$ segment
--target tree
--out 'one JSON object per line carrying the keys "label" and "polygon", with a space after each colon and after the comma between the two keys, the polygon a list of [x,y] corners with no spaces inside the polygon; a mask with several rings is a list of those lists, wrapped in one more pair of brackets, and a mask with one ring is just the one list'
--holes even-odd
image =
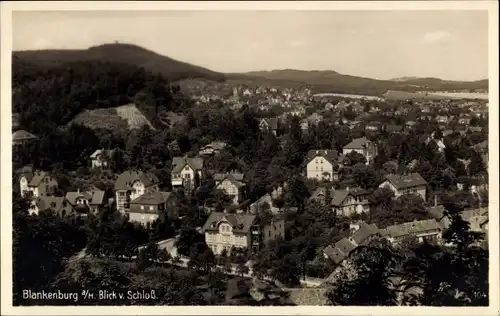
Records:
{"label": "tree", "polygon": [[350,262],[351,268],[344,269],[330,287],[327,296],[333,305],[349,305],[372,306],[380,305],[385,306],[397,304],[397,296],[391,285],[391,279],[394,275],[398,260],[397,255],[387,244],[381,243],[358,247],[351,256]]}
{"label": "tree", "polygon": [[478,176],[484,174],[486,171],[486,167],[484,161],[482,157],[477,151],[473,150],[471,152],[470,161],[468,165],[468,171],[471,176]]}
{"label": "tree", "polygon": [[364,164],[366,163],[366,159],[365,156],[355,151],[350,151],[346,156],[349,160],[350,161],[350,165],[353,166],[357,164]]}
{"label": "tree", "polygon": [[357,185],[364,189],[374,188],[380,182],[378,176],[373,168],[362,163],[358,163],[352,167],[352,174],[355,181]]}
{"label": "tree", "polygon": [[237,265],[237,273],[241,276],[239,277],[243,278],[243,276],[249,272],[249,268],[246,266],[244,262],[242,262]]}

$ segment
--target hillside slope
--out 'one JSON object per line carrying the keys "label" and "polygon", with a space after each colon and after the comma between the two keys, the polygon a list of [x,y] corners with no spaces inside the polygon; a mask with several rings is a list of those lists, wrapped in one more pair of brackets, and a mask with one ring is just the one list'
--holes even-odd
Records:
{"label": "hillside slope", "polygon": [[101,109],[85,110],[77,115],[68,125],[70,125],[74,123],[86,126],[92,129],[105,129],[126,135],[128,130],[139,129],[143,126],[146,125],[153,129],[155,129],[151,123],[134,104],[128,104],[126,105]]}
{"label": "hillside slope", "polygon": [[147,70],[155,73],[159,73],[169,80],[173,81],[188,78],[203,78],[216,81],[224,81],[225,75],[201,67],[178,61],[173,59],[135,45],[127,44],[104,44],[87,49],[77,50],[50,50],[13,51],[13,59],[33,63],[39,66],[43,66],[47,67],[58,66],[69,62],[92,61],[123,63],[143,67]]}

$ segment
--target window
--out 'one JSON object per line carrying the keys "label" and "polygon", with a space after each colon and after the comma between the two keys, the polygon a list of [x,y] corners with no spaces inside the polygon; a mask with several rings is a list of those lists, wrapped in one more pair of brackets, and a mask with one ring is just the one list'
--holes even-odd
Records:
{"label": "window", "polygon": [[154,207],[153,206],[149,206],[149,210],[152,211],[154,210]]}
{"label": "window", "polygon": [[144,206],[142,204],[140,207],[141,210],[144,210]]}
{"label": "window", "polygon": [[189,167],[187,166],[183,169],[187,171],[189,170]]}

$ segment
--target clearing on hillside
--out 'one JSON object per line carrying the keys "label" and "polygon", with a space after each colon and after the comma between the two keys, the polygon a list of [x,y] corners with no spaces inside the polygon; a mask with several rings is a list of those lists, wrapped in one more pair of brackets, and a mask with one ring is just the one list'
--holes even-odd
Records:
{"label": "clearing on hillside", "polygon": [[119,106],[115,108],[117,113],[121,118],[126,120],[130,129],[138,129],[147,124],[152,130],[156,130],[153,126],[149,121],[137,108],[135,104],[126,104],[128,105]]}
{"label": "clearing on hillside", "polygon": [[68,125],[74,123],[80,124],[88,127],[92,129],[105,129],[120,133],[127,133],[128,130],[141,128],[143,125],[147,125],[151,128],[154,129],[152,125],[144,115],[137,108],[134,104],[127,104],[127,105],[110,108],[106,108],[90,110],[86,110],[78,114]]}

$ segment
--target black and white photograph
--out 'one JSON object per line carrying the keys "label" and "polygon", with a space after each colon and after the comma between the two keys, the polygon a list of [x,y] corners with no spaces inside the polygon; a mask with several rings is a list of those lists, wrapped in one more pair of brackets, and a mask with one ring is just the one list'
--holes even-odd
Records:
{"label": "black and white photograph", "polygon": [[421,1],[418,11],[403,0],[392,10],[389,3],[337,3],[243,2],[225,2],[167,3],[113,2],[98,10],[98,2],[47,2],[2,3],[2,291],[2,315],[21,315],[28,306],[31,314],[48,314],[52,308],[79,306],[70,313],[83,314],[86,307],[121,307],[112,314],[141,313],[173,313],[146,309],[155,306],[186,308],[203,306],[195,314],[223,314],[223,308],[231,308],[232,313],[264,313],[271,307],[287,308],[277,313],[314,314],[315,307],[334,315],[337,307],[365,307],[364,313],[376,314],[379,307],[397,306],[416,316],[422,307],[475,308],[480,315],[498,315],[498,77],[498,28],[498,3],[493,1],[443,2],[435,9]]}

